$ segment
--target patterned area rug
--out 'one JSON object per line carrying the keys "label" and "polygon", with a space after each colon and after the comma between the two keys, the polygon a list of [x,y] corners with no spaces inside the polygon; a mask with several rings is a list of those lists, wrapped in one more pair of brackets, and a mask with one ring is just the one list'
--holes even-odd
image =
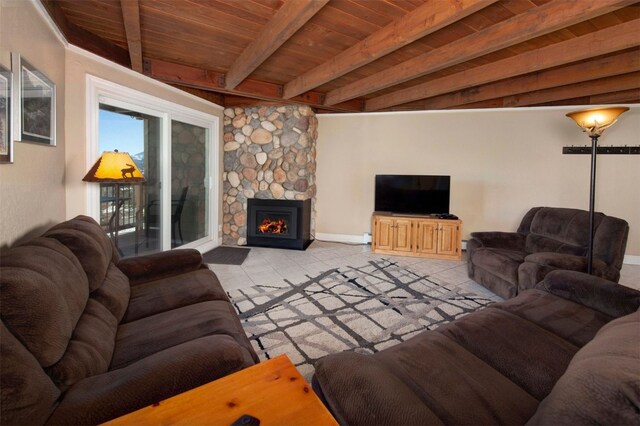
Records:
{"label": "patterned area rug", "polygon": [[273,285],[261,285],[228,292],[239,315],[244,328],[261,360],[268,359],[285,353],[308,381],[312,376],[314,362],[326,355],[347,350],[363,353],[373,353],[408,339],[419,332],[436,327],[493,302],[485,296],[474,294],[467,284],[453,285],[398,265],[389,259],[378,259],[358,267],[343,267],[326,271],[302,283],[281,282]]}

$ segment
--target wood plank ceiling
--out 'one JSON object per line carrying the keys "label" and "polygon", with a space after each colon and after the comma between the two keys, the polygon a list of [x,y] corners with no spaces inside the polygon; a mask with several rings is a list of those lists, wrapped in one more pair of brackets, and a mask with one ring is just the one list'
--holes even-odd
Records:
{"label": "wood plank ceiling", "polygon": [[640,102],[640,3],[635,0],[40,0],[70,43],[216,103],[228,106],[277,102],[294,102],[312,105],[319,112],[455,109]]}

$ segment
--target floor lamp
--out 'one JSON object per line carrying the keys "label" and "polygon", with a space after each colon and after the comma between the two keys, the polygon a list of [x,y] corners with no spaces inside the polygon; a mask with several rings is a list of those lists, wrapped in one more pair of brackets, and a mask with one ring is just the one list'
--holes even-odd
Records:
{"label": "floor lamp", "polygon": [[591,151],[591,166],[590,189],[589,212],[589,236],[587,256],[587,273],[592,274],[593,254],[594,220],[595,194],[596,162],[597,152],[597,143],[598,139],[606,129],[615,124],[619,116],[630,109],[627,107],[610,107],[608,108],[599,108],[577,111],[566,114],[566,116],[574,120],[591,139],[592,144]]}
{"label": "floor lamp", "polygon": [[87,182],[110,183],[115,184],[115,214],[114,243],[117,249],[120,250],[118,244],[118,234],[120,223],[120,200],[119,193],[121,184],[134,183],[141,183],[145,181],[144,177],[129,154],[125,152],[118,152],[118,149],[113,151],[105,151],[88,172],[82,180]]}

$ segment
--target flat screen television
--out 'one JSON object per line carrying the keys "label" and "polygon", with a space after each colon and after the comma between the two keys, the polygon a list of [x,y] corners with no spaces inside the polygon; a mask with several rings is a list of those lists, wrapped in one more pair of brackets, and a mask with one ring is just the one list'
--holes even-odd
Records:
{"label": "flat screen television", "polygon": [[449,213],[450,191],[450,176],[422,175],[375,175],[375,212],[387,212],[403,214],[413,214],[424,215]]}

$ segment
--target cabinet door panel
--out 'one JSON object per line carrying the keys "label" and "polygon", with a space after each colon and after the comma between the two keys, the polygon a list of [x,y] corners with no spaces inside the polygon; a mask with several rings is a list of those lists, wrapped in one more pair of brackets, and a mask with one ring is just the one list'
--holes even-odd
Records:
{"label": "cabinet door panel", "polygon": [[437,240],[436,236],[437,228],[437,223],[432,221],[419,221],[417,225],[418,226],[417,237],[417,252],[422,253],[432,254],[436,253],[437,249]]}
{"label": "cabinet door panel", "polygon": [[393,222],[395,222],[395,230],[394,247],[393,249],[397,251],[408,252],[412,251],[412,220],[398,219]]}
{"label": "cabinet door panel", "polygon": [[444,223],[440,224],[438,240],[438,253],[441,254],[452,255],[456,255],[458,250],[458,226],[455,224],[449,224]]}
{"label": "cabinet door panel", "polygon": [[394,220],[386,218],[377,218],[376,220],[374,241],[375,241],[378,249],[385,250],[393,250],[394,226]]}

